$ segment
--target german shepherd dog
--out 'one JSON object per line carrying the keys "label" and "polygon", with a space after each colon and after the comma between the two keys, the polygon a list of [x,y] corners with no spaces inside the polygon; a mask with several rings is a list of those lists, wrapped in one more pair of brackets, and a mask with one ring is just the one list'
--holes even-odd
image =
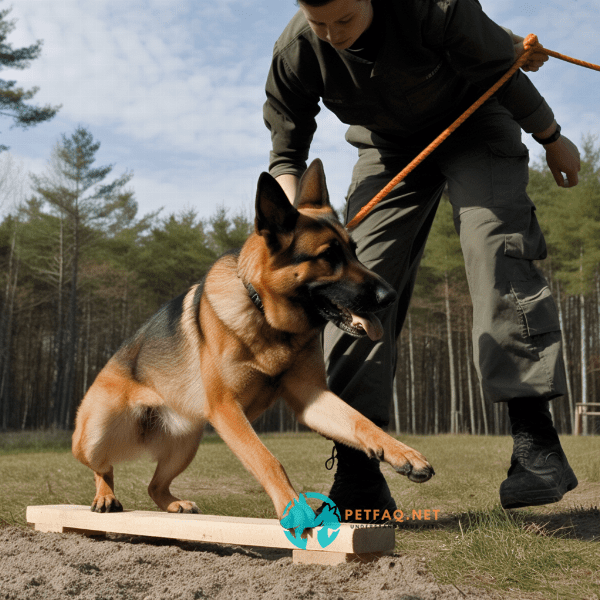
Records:
{"label": "german shepherd dog", "polygon": [[250,424],[281,396],[293,410],[298,420],[322,435],[381,459],[416,483],[430,479],[434,470],[420,453],[392,438],[327,389],[320,334],[328,321],[351,335],[380,338],[383,326],[373,313],[390,305],[397,296],[391,287],[357,260],[354,242],[337,218],[329,202],[322,164],[318,159],[310,165],[301,180],[293,207],[277,182],[267,172],[260,175],[256,199],[255,230],[239,251],[227,253],[217,260],[202,281],[161,308],[107,363],[85,396],[77,414],[72,449],[75,457],[95,472],[96,491],[91,511],[107,512],[124,510],[114,494],[113,465],[149,451],[158,464],[147,491],[160,509],[169,512],[199,513],[196,503],[175,498],[170,491],[170,484],[194,459],[206,423],[210,422],[223,440],[270,496],[280,520],[287,505],[299,498],[279,461],[267,450]]}

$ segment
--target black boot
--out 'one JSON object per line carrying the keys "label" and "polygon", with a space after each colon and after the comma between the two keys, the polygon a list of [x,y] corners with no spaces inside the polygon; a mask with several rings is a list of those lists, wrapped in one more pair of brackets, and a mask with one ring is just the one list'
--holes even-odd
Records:
{"label": "black boot", "polygon": [[382,523],[390,519],[397,508],[386,481],[380,470],[379,460],[375,458],[371,459],[363,452],[335,442],[334,454],[327,462],[333,462],[334,457],[337,458],[337,469],[334,476],[334,481],[328,496],[339,508],[342,522],[371,523]]}
{"label": "black boot", "polygon": [[552,422],[548,401],[536,399],[519,399],[508,402],[511,431],[514,442],[512,457],[507,479],[503,481],[500,487],[500,498],[504,509],[548,504],[560,501],[564,494],[577,486],[578,481],[567,460]]}

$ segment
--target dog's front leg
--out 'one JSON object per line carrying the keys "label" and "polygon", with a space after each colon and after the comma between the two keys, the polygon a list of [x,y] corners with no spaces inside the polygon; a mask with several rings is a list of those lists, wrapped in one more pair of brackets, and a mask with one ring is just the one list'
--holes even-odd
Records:
{"label": "dog's front leg", "polygon": [[260,440],[244,413],[239,403],[229,394],[225,394],[212,404],[209,413],[209,421],[223,440],[242,463],[247,470],[257,479],[273,502],[278,518],[282,518],[285,508],[289,502],[298,498],[281,463],[276,459]]}
{"label": "dog's front leg", "polygon": [[429,480],[435,472],[425,457],[414,449],[394,439],[326,388],[324,369],[313,357],[288,372],[283,380],[284,390],[283,396],[294,411],[299,421],[327,438],[361,450],[371,457],[376,457],[388,463],[398,472],[405,475],[413,481],[422,482]]}

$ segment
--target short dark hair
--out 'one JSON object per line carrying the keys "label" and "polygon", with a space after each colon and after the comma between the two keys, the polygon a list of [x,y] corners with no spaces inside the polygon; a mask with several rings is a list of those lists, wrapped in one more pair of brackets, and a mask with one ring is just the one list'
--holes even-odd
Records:
{"label": "short dark hair", "polygon": [[334,0],[296,0],[296,4],[298,5],[303,4],[314,7],[318,7],[323,6],[329,3]]}

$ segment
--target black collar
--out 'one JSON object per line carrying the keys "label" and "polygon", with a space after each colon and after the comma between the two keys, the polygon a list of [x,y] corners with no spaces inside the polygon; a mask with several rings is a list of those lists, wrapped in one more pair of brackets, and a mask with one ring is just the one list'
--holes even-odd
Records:
{"label": "black collar", "polygon": [[250,298],[255,305],[262,314],[264,314],[264,308],[260,297],[258,293],[254,287],[251,283],[244,283],[245,286],[249,294]]}

